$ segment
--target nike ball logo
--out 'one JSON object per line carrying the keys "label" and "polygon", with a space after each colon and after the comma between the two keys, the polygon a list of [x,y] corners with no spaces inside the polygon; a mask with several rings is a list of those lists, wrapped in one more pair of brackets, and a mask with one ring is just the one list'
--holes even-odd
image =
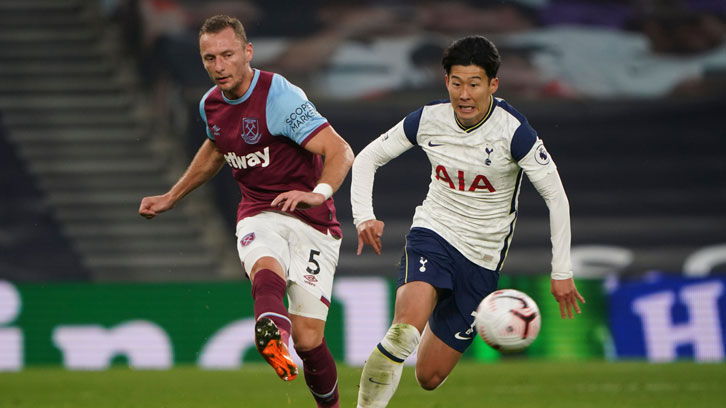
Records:
{"label": "nike ball logo", "polygon": [[456,334],[455,332],[455,338],[459,340],[470,340],[471,338],[472,337],[463,336],[459,333],[461,332],[457,332]]}

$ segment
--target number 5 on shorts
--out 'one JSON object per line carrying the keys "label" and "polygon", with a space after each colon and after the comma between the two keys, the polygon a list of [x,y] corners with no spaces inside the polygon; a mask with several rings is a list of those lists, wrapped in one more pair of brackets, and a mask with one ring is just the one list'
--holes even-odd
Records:
{"label": "number 5 on shorts", "polygon": [[309,260],[308,262],[313,265],[315,266],[312,269],[309,265],[306,269],[307,272],[311,274],[318,274],[320,271],[320,267],[318,261],[314,258],[319,255],[320,255],[320,251],[312,249],[311,249],[310,253]]}

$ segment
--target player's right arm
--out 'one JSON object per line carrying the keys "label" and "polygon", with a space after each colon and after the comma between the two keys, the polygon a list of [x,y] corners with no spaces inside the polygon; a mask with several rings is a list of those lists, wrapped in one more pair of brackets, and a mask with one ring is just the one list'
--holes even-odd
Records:
{"label": "player's right arm", "polygon": [[383,232],[384,223],[376,218],[373,210],[372,195],[375,173],[377,169],[414,146],[407,137],[403,125],[403,120],[391,129],[367,145],[356,157],[352,165],[351,190],[351,198],[352,212],[358,235],[357,255],[361,254],[364,244],[370,245],[379,256],[382,246],[380,238]]}
{"label": "player's right arm", "polygon": [[180,178],[168,192],[162,195],[144,197],[141,202],[139,210],[139,214],[148,219],[154,218],[158,214],[172,209],[182,198],[214,176],[221,168],[225,162],[224,157],[214,141],[207,139],[202,145],[186,170]]}

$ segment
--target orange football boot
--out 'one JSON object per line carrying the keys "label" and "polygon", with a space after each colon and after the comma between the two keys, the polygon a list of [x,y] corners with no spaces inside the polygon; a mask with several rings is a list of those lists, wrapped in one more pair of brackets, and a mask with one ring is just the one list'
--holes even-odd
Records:
{"label": "orange football boot", "polygon": [[298,376],[298,369],[291,357],[286,344],[281,339],[282,337],[280,331],[274,322],[268,318],[260,318],[255,325],[255,341],[257,349],[266,361],[273,367],[280,378],[285,381],[292,381]]}

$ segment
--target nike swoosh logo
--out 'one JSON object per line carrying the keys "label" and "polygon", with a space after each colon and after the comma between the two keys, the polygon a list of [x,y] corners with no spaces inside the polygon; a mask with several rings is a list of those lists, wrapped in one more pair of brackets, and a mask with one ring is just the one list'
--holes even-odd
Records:
{"label": "nike swoosh logo", "polygon": [[461,340],[469,340],[472,338],[470,337],[463,336],[459,333],[461,332],[457,332],[456,334],[455,332],[455,338]]}
{"label": "nike swoosh logo", "polygon": [[371,378],[370,376],[368,380],[373,383],[381,385],[392,385],[389,383],[378,382],[372,379],[372,376]]}
{"label": "nike swoosh logo", "polygon": [[433,147],[441,146],[444,144],[435,144],[430,141],[428,142],[428,146]]}

